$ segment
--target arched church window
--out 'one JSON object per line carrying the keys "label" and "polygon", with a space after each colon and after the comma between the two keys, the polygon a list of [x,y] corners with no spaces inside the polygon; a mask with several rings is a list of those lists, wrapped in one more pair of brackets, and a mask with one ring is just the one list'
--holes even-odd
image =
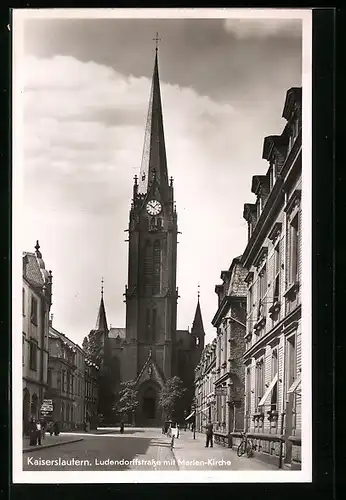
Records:
{"label": "arched church window", "polygon": [[159,240],[154,241],[153,254],[153,294],[159,294],[160,292],[160,279],[161,257],[161,244]]}
{"label": "arched church window", "polygon": [[155,309],[153,309],[152,314],[152,341],[154,342],[156,341],[157,329],[157,310]]}
{"label": "arched church window", "polygon": [[197,347],[200,343],[200,341],[199,337],[196,337],[196,345]]}
{"label": "arched church window", "polygon": [[151,328],[150,321],[150,311],[151,310],[147,309],[146,314],[146,323],[145,336],[148,341],[150,338],[150,333]]}
{"label": "arched church window", "polygon": [[146,240],[145,244],[144,253],[144,284],[146,288],[150,286],[152,273],[153,269],[152,252],[151,244],[150,240]]}

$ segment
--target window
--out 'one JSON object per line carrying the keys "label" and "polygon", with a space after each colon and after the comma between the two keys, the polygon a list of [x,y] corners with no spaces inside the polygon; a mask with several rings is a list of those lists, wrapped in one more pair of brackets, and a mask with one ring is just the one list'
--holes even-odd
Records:
{"label": "window", "polygon": [[157,310],[155,309],[153,309],[152,314],[152,341],[155,342],[156,340],[157,321]]}
{"label": "window", "polygon": [[291,150],[298,135],[299,131],[299,124],[298,119],[293,119],[291,122],[291,127],[289,139],[289,150]]}
{"label": "window", "polygon": [[25,357],[26,341],[26,336],[24,332],[22,335],[22,364],[24,367],[25,363]]}
{"label": "window", "polygon": [[294,381],[296,377],[296,342],[295,335],[291,335],[287,340],[286,363],[286,382],[287,380],[286,389],[286,393]]}
{"label": "window", "polygon": [[196,345],[197,347],[200,343],[200,341],[199,337],[196,337]]}
{"label": "window", "polygon": [[47,374],[47,383],[48,387],[52,387],[52,373],[51,369],[48,369]]}
{"label": "window", "polygon": [[159,240],[154,241],[153,252],[153,294],[159,294],[160,292],[160,281],[161,267],[161,245]]}
{"label": "window", "polygon": [[147,239],[145,243],[144,254],[144,284],[146,288],[150,286],[151,282],[152,270],[152,253],[151,242]]}
{"label": "window", "polygon": [[146,311],[146,319],[145,332],[145,336],[148,341],[150,337],[151,324],[150,326],[150,311],[148,308]]}
{"label": "window", "polygon": [[259,275],[258,284],[258,319],[265,316],[264,300],[267,290],[267,271],[266,266],[264,266]]}
{"label": "window", "polygon": [[38,316],[38,303],[37,299],[33,296],[31,298],[31,322],[36,325],[38,324],[38,320],[37,322]]}
{"label": "window", "polygon": [[264,359],[262,358],[261,360],[257,362],[256,367],[256,403],[257,411],[259,411],[258,405],[260,401],[264,394],[264,378],[265,374],[264,367]]}
{"label": "window", "polygon": [[228,327],[227,328],[228,323],[226,321],[225,325],[225,329],[223,334],[224,336],[224,361],[227,362],[228,358],[228,337],[227,333]]}
{"label": "window", "polygon": [[30,342],[30,347],[29,362],[30,370],[32,370],[36,371],[37,369],[37,353],[38,345],[36,340],[31,339]]}
{"label": "window", "polygon": [[280,241],[276,246],[274,250],[274,291],[273,302],[279,302],[280,296]]}
{"label": "window", "polygon": [[59,371],[58,370],[57,377],[57,388],[60,392],[61,388],[61,383],[62,373]]}
{"label": "window", "polygon": [[26,289],[22,288],[22,315],[25,316],[25,290]]}
{"label": "window", "polygon": [[248,314],[250,317],[253,307],[253,286],[251,286],[248,290],[248,300],[247,304]]}
{"label": "window", "polygon": [[67,375],[65,371],[66,370],[62,370],[62,392],[66,393],[67,391]]}
{"label": "window", "polygon": [[250,414],[251,412],[251,372],[250,368],[247,368],[246,375],[246,408],[247,414]]}
{"label": "window", "polygon": [[298,251],[299,226],[299,219],[297,214],[290,223],[289,228],[289,257],[290,261],[289,270],[289,281],[291,285],[296,282],[298,278],[298,260],[299,256]]}
{"label": "window", "polygon": [[[272,379],[277,375],[278,371],[278,353],[276,348],[272,352],[272,360],[271,373],[271,377]],[[277,382],[272,389],[271,398],[271,409],[272,411],[276,411],[277,409]]]}
{"label": "window", "polygon": [[258,196],[256,203],[257,215],[257,220],[258,220],[261,214],[261,200]]}

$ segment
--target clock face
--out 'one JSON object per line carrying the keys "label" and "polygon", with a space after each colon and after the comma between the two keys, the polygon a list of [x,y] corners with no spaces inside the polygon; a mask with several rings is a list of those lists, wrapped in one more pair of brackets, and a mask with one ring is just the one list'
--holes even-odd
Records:
{"label": "clock face", "polygon": [[162,208],[162,207],[159,201],[155,200],[150,200],[147,204],[146,208],[147,212],[151,215],[157,215],[161,212]]}

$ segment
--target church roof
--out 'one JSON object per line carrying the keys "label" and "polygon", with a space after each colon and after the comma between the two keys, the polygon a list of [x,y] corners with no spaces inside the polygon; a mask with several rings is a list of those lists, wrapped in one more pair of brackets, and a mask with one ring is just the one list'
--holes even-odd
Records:
{"label": "church roof", "polygon": [[109,330],[108,338],[117,338],[118,336],[121,338],[125,339],[126,337],[126,328],[111,327]]}
{"label": "church roof", "polygon": [[168,185],[167,163],[163,123],[161,97],[158,64],[158,55],[156,51],[149,106],[145,135],[143,152],[138,187],[138,193],[143,194],[147,193],[151,182],[154,176],[163,191]]}
{"label": "church roof", "polygon": [[197,332],[204,332],[204,329],[202,317],[200,303],[199,298],[198,298],[196,310],[195,315],[193,322],[191,331],[192,333]]}
{"label": "church roof", "polygon": [[108,331],[108,327],[107,323],[105,307],[104,303],[103,294],[102,294],[96,323],[96,327],[95,330],[97,331],[101,331],[103,332]]}

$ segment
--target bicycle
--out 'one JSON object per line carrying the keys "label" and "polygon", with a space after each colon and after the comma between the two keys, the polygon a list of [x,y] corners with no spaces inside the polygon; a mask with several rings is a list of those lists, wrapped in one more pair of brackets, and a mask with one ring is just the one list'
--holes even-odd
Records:
{"label": "bicycle", "polygon": [[252,441],[251,439],[247,437],[246,433],[242,433],[242,440],[238,447],[237,452],[238,457],[240,457],[246,453],[248,458],[250,458],[253,454],[253,446]]}

